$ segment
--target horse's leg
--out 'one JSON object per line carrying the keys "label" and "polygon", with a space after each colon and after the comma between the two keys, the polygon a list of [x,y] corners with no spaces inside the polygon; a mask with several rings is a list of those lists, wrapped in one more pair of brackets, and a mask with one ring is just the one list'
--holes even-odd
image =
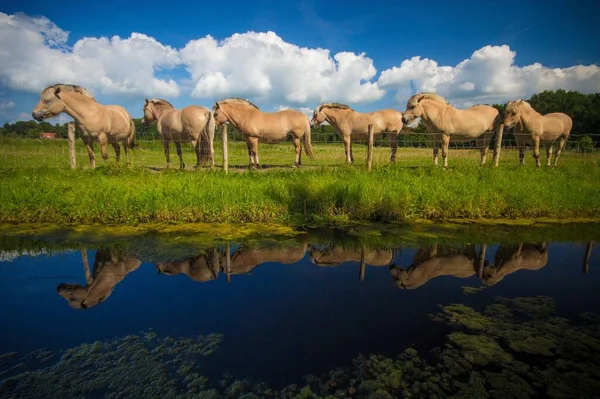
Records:
{"label": "horse's leg", "polygon": [[131,162],[129,154],[129,142],[128,138],[126,138],[123,143],[123,146],[126,158],[126,164],[128,167],[131,166]]}
{"label": "horse's leg", "polygon": [[438,159],[439,147],[439,143],[437,142],[435,142],[433,148],[433,156],[434,166],[438,166]]}
{"label": "horse's leg", "polygon": [[481,156],[480,165],[482,165],[483,166],[486,162],[487,158],[487,154],[489,150],[489,144],[491,140],[491,135],[487,133],[484,133],[482,146],[480,150]]}
{"label": "horse's leg", "polygon": [[108,145],[108,141],[105,133],[100,133],[98,137],[99,142],[101,149],[101,155],[104,161],[108,161],[108,151],[107,147]]}
{"label": "horse's leg", "polygon": [[120,163],[120,146],[118,142],[118,141],[116,142],[112,142],[111,144],[113,147],[115,152],[116,158],[116,162],[119,163]]}
{"label": "horse's leg", "polygon": [[302,151],[300,139],[296,137],[294,137],[293,142],[295,149],[295,161],[293,167],[299,167],[301,164],[301,151]]}
{"label": "horse's leg", "polygon": [[519,159],[520,165],[524,165],[525,151],[525,144],[523,143],[519,143],[518,145],[519,155]]}
{"label": "horse's leg", "polygon": [[395,163],[397,150],[398,146],[397,139],[397,133],[387,133],[391,151],[390,158],[390,163]]}
{"label": "horse's leg", "polygon": [[84,136],[83,140],[85,144],[87,149],[90,162],[92,168],[95,168],[95,156],[93,148],[93,141],[89,135],[86,139]]}
{"label": "horse's leg", "polygon": [[555,168],[558,164],[558,160],[562,151],[563,150],[567,140],[567,137],[562,137],[560,140],[555,156],[553,165]]}
{"label": "horse's leg", "polygon": [[346,162],[347,164],[351,164],[353,162],[351,152],[351,142],[350,135],[346,136],[342,136],[342,138],[345,150],[346,158]]}
{"label": "horse's leg", "polygon": [[547,146],[546,150],[547,158],[547,167],[550,167],[551,165],[551,161],[553,150],[553,145],[551,142],[551,144]]}
{"label": "horse's leg", "polygon": [[176,140],[175,142],[176,150],[178,156],[180,160],[180,169],[183,170],[185,169],[185,164],[183,160],[181,145],[181,141],[180,140]]}
{"label": "horse's leg", "polygon": [[255,168],[260,169],[260,164],[258,154],[258,138],[253,137],[249,137],[249,141],[251,145],[252,151],[252,156],[254,160]]}
{"label": "horse's leg", "polygon": [[163,146],[166,159],[166,168],[169,169],[170,169],[171,165],[170,156],[169,142],[167,139],[163,139]]}
{"label": "horse's leg", "polygon": [[246,142],[247,146],[248,153],[249,159],[249,168],[252,168],[254,164],[254,160],[252,152],[252,145],[249,139],[248,138]]}
{"label": "horse's leg", "polygon": [[443,167],[447,169],[448,167],[448,158],[447,160],[448,154],[449,140],[449,136],[445,135],[442,138],[442,151]]}
{"label": "horse's leg", "polygon": [[201,158],[200,151],[201,141],[201,137],[198,138],[198,139],[190,141],[193,147],[196,155],[197,161],[196,166],[196,170],[200,170],[201,166]]}
{"label": "horse's leg", "polygon": [[534,151],[533,156],[536,162],[536,166],[539,167],[541,166],[540,157],[540,149],[539,151],[540,143],[540,139],[539,137],[535,137],[533,141],[534,141]]}

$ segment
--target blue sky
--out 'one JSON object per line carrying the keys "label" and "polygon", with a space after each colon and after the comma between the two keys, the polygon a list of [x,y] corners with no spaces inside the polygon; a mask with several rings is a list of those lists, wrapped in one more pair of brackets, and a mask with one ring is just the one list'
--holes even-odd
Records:
{"label": "blue sky", "polygon": [[[377,73],[371,74],[369,65],[351,63],[356,72],[333,79],[342,82],[325,86],[333,100],[351,103],[358,110],[372,110],[384,107],[402,108],[407,96],[413,91],[436,91],[466,107],[473,102],[505,101],[515,96],[528,96],[542,88],[560,88],[598,91],[600,48],[596,26],[600,11],[600,1],[430,1],[426,2],[272,1],[183,2],[65,1],[58,7],[53,2],[29,0],[3,2],[0,11],[10,16],[18,12],[30,18],[44,17],[70,35],[60,51],[68,55],[79,39],[119,36],[125,40],[134,32],[142,33],[177,52],[191,41],[210,35],[219,42],[236,34],[273,31],[284,43],[301,48],[330,50],[330,58],[340,52],[365,53]],[[195,103],[207,106],[224,95],[254,98],[265,111],[280,107],[313,108],[321,101],[329,100],[327,94],[320,97],[299,87],[279,88],[286,79],[302,84],[302,78],[293,74],[281,76],[286,64],[274,72],[270,66],[279,63],[276,53],[269,52],[269,59],[252,61],[249,66],[257,70],[256,74],[241,70],[242,64],[255,54],[261,58],[261,52],[250,49],[229,65],[204,61],[186,61],[166,67],[150,63],[147,73],[159,79],[174,79],[179,94],[170,96],[157,89],[157,95],[172,99],[177,107]],[[0,71],[0,122],[13,120],[31,111],[44,84],[58,83],[39,77],[49,65],[38,65],[35,74],[39,84],[24,88],[18,83],[29,78]],[[99,72],[95,81],[85,75],[85,69],[74,69],[60,76],[69,76],[88,84],[99,100],[123,104],[137,117],[142,116],[139,104],[147,93],[140,83],[125,95],[104,88]],[[1,51],[14,53],[10,47],[12,31],[0,30]],[[544,68],[533,77],[512,67],[524,67],[539,62]],[[125,71],[106,73],[113,81],[128,85],[131,80]],[[581,64],[586,70],[572,70],[542,79],[553,68],[569,68]],[[474,58],[469,66],[456,68],[459,64],[487,45],[493,47]],[[236,88],[244,85],[244,79],[266,79],[263,86],[249,82],[249,88],[236,93]],[[354,96],[350,88],[369,82],[375,85]],[[435,66],[413,60],[400,69],[402,62],[416,56],[434,61]],[[203,96],[191,96],[192,89],[204,78]],[[506,86],[489,77],[511,75]],[[25,59],[13,69],[23,75]],[[330,72],[314,72],[327,81]],[[217,83],[205,83],[209,80],[222,82],[220,88],[211,92]],[[320,66],[307,63],[306,68],[318,70]],[[457,87],[472,87],[468,94]],[[385,70],[390,70],[386,79],[380,79]],[[222,81],[214,77],[214,73],[221,73]],[[442,65],[454,70],[438,70]],[[20,43],[21,48],[30,44]]]}

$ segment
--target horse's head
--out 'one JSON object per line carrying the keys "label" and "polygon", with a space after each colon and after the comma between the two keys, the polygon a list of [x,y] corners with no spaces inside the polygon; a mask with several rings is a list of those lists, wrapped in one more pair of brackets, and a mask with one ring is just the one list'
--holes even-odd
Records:
{"label": "horse's head", "polygon": [[323,111],[323,106],[321,105],[314,110],[312,119],[310,121],[310,127],[314,127],[318,126],[326,120],[326,116]]}
{"label": "horse's head", "polygon": [[401,267],[394,265],[389,266],[390,272],[392,277],[397,288],[404,289],[410,289],[412,288],[411,284],[407,284],[409,277],[409,272]]}
{"label": "horse's head", "polygon": [[229,121],[228,117],[219,102],[215,102],[215,104],[213,107],[213,115],[215,122],[217,126],[221,126]]}
{"label": "horse's head", "polygon": [[155,265],[158,272],[158,274],[162,274],[170,276],[175,275],[177,275],[183,272],[181,262],[162,262]]}
{"label": "horse's head", "polygon": [[65,111],[66,106],[60,95],[62,87],[58,85],[47,87],[42,91],[40,100],[33,110],[32,113],[32,117],[37,121],[39,121],[56,116]]}
{"label": "horse's head", "polygon": [[521,108],[525,103],[521,100],[514,101],[509,101],[507,104],[503,119],[503,123],[506,129],[511,128],[519,122],[521,118]]}
{"label": "horse's head", "polygon": [[142,125],[149,125],[157,120],[154,109],[154,103],[146,98],[145,103],[143,109],[143,113],[144,115],[141,121]]}
{"label": "horse's head", "polygon": [[447,105],[448,103],[443,97],[435,93],[426,92],[424,93],[419,93],[411,96],[407,102],[406,110],[403,114],[402,120],[404,124],[408,124],[418,118],[422,118],[425,114],[425,110],[422,103],[423,100],[431,100],[440,104]]}
{"label": "horse's head", "polygon": [[487,286],[492,286],[496,284],[501,281],[504,277],[503,273],[499,273],[500,267],[496,265],[492,264],[486,261],[484,267],[482,271],[481,279],[483,283]]}
{"label": "horse's head", "polygon": [[68,284],[60,283],[57,288],[57,293],[62,297],[68,301],[69,305],[73,308],[79,309],[83,308],[82,303],[85,299],[88,293],[86,288],[78,284]]}

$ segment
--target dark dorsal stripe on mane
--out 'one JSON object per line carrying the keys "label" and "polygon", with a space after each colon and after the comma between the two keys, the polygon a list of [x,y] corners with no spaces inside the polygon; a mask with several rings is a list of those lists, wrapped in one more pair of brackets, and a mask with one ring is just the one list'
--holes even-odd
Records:
{"label": "dark dorsal stripe on mane", "polygon": [[63,91],[75,92],[92,99],[95,100],[95,99],[92,95],[87,89],[83,87],[78,85],[68,84],[55,84],[50,86],[49,86],[44,89],[43,92],[49,89],[53,89],[60,88],[62,92]]}
{"label": "dark dorsal stripe on mane", "polygon": [[217,104],[235,104],[235,103],[248,105],[257,109],[259,109],[260,108],[248,100],[246,99],[234,97],[233,98],[229,98],[218,101]]}
{"label": "dark dorsal stripe on mane", "polygon": [[318,113],[319,112],[324,108],[344,109],[353,110],[351,107],[345,104],[339,103],[322,103],[317,109]]}
{"label": "dark dorsal stripe on mane", "polygon": [[422,93],[418,93],[410,97],[408,101],[407,102],[407,109],[410,108],[425,99],[432,100],[439,102],[443,104],[449,104],[447,100],[441,96],[435,93],[429,92],[424,92]]}
{"label": "dark dorsal stripe on mane", "polygon": [[149,102],[158,105],[166,105],[172,108],[175,108],[171,103],[166,100],[158,98],[154,98],[154,99],[149,100]]}

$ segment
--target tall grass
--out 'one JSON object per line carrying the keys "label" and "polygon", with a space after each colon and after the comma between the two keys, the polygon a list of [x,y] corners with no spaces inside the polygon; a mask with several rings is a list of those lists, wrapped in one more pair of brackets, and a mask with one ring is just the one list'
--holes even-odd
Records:
{"label": "tall grass", "polygon": [[454,157],[449,170],[433,167],[429,158],[419,167],[409,167],[400,163],[392,166],[384,164],[369,172],[361,165],[329,167],[323,166],[296,169],[280,168],[258,171],[230,172],[227,176],[220,170],[185,171],[167,170],[156,172],[146,167],[124,168],[111,163],[96,169],[33,168],[27,169],[0,167],[0,223],[31,223],[42,222],[64,224],[92,223],[131,224],[151,222],[261,222],[299,225],[354,221],[373,221],[382,222],[420,219],[441,220],[455,218],[567,218],[600,216],[600,167],[595,159],[570,157],[557,168],[535,168],[532,164],[521,168],[516,161],[504,163],[498,168],[478,166],[474,159]]}

